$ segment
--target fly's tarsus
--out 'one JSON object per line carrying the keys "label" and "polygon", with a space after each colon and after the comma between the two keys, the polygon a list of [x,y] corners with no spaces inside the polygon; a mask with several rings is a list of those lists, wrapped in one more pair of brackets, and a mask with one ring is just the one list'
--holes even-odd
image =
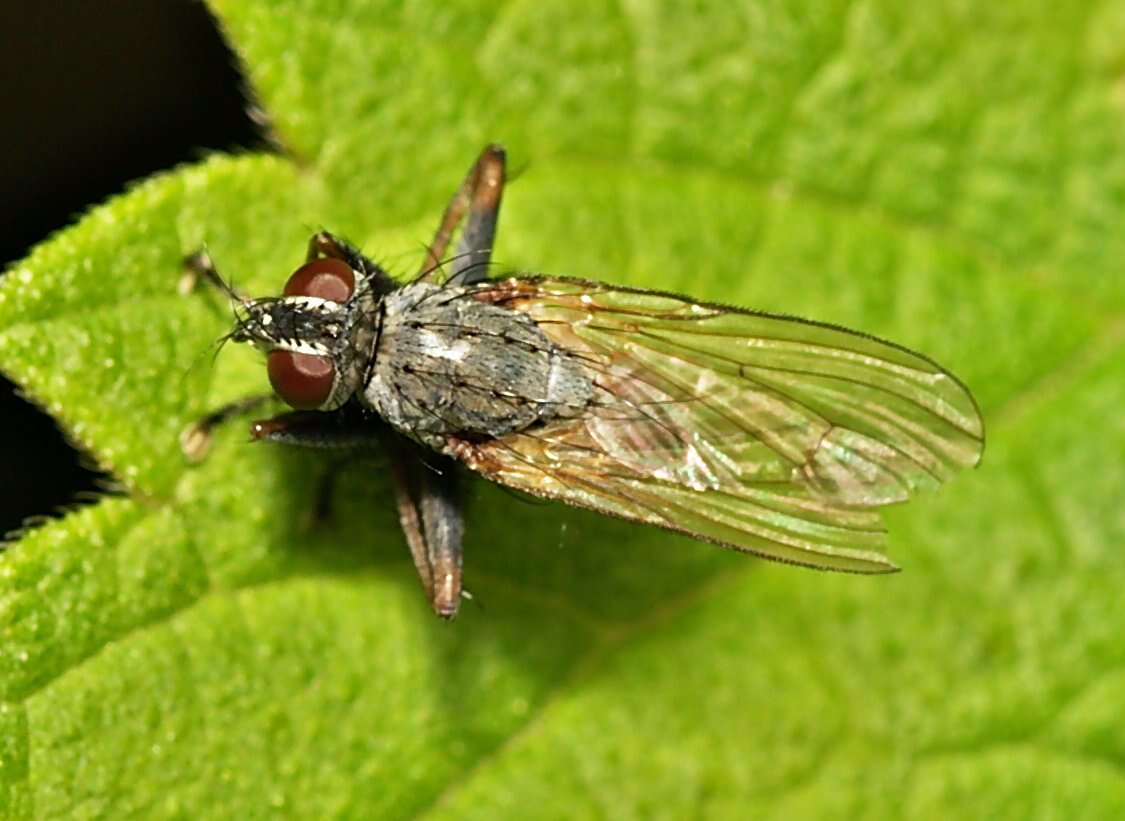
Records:
{"label": "fly's tarsus", "polygon": [[248,412],[275,398],[272,394],[261,394],[242,398],[226,404],[186,426],[181,432],[179,439],[181,451],[186,459],[192,463],[199,463],[205,459],[211,447],[214,430],[228,420]]}
{"label": "fly's tarsus", "polygon": [[209,285],[213,287],[233,301],[242,304],[250,302],[250,298],[244,295],[220,276],[209,253],[202,249],[183,257],[183,272],[177,287],[178,293],[183,296],[189,295],[194,289],[201,278]]}

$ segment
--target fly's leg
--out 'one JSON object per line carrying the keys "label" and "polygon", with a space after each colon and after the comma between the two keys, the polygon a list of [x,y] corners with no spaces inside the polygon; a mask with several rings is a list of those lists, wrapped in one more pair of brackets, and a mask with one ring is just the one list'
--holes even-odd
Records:
{"label": "fly's leg", "polygon": [[243,398],[226,404],[188,425],[182,431],[179,438],[181,452],[190,463],[199,463],[207,456],[212,440],[212,432],[220,425],[232,418],[250,411],[275,398],[272,394],[263,394]]}
{"label": "fly's leg", "polygon": [[[445,209],[418,276],[420,280],[430,279],[443,269],[443,258],[454,233],[464,220],[465,226],[445,281],[454,284],[470,284],[487,278],[487,270],[495,235],[505,178],[505,150],[500,146],[492,143],[483,150]],[[398,287],[385,271],[350,245],[327,231],[319,231],[310,239],[306,259],[310,261],[319,257],[339,258],[367,276],[377,293],[386,294]]]}
{"label": "fly's leg", "polygon": [[319,231],[310,238],[307,249],[306,262],[322,257],[339,259],[352,264],[361,256],[355,248],[326,231]]}
{"label": "fly's leg", "polygon": [[200,279],[204,281],[234,301],[241,303],[250,302],[249,298],[237,291],[219,275],[209,254],[204,250],[200,250],[185,257],[183,261],[183,275],[180,280],[177,289],[180,294],[186,296],[193,290]]}
{"label": "fly's leg", "polygon": [[266,420],[258,420],[252,424],[250,432],[253,439],[300,447],[334,451],[336,455],[331,460],[318,486],[314,506],[311,512],[311,523],[322,523],[331,518],[333,493],[339,469],[357,453],[370,452],[383,444],[388,432],[379,424],[363,423],[362,419],[352,419],[342,412],[325,413],[321,412],[296,411],[284,413]]}
{"label": "fly's leg", "polygon": [[309,522],[309,527],[328,523],[333,517],[333,501],[335,493],[336,483],[339,473],[349,460],[341,456],[331,461],[318,483],[315,499]]}
{"label": "fly's leg", "polygon": [[[461,598],[468,595],[462,590],[462,558],[463,516],[455,465],[452,460],[432,454],[421,455],[413,443],[397,437],[395,445],[389,449],[400,521],[418,574],[435,612],[443,618],[451,619],[456,615]],[[436,276],[453,234],[462,221],[466,223],[445,281],[450,284],[466,285],[486,279],[497,225],[505,177],[505,152],[501,146],[493,144],[483,150],[445,209],[418,277],[421,281]]]}
{"label": "fly's leg", "polygon": [[442,216],[419,275],[420,280],[432,277],[443,267],[443,257],[454,233],[461,222],[466,221],[457,250],[449,265],[449,272],[445,279],[449,284],[467,285],[487,278],[487,270],[496,231],[505,177],[505,152],[501,146],[493,144],[484,149],[451,199]]}
{"label": "fly's leg", "polygon": [[[339,415],[311,412],[292,412],[253,424],[251,434],[256,439],[306,447],[352,451],[381,445],[389,455],[393,482],[400,523],[425,592],[437,614],[449,620],[456,615],[462,593],[461,569],[463,522],[455,463],[450,460],[428,452],[424,455],[416,445],[371,420],[342,421]],[[318,507],[325,504],[321,497]]]}
{"label": "fly's leg", "polygon": [[[213,430],[228,420],[251,410],[274,398],[272,394],[262,394],[242,398],[226,404],[188,425],[182,430],[179,439],[181,451],[187,460],[192,463],[202,462],[210,448]],[[247,303],[249,299],[234,288],[219,275],[210,256],[206,251],[201,250],[183,258],[184,272],[178,285],[178,291],[185,296],[191,292],[200,280],[220,291],[231,299],[240,303]]]}
{"label": "fly's leg", "polygon": [[462,553],[463,519],[456,469],[453,461],[428,453],[424,462],[412,444],[404,440],[390,450],[393,480],[400,523],[409,546],[414,564],[426,594],[436,614],[445,619],[451,619],[456,615],[462,595]]}
{"label": "fly's leg", "polygon": [[478,169],[470,192],[468,217],[453,260],[451,273],[448,279],[452,284],[467,285],[486,279],[497,227],[505,177],[505,152],[500,146],[490,145],[481,155],[474,168]]}
{"label": "fly's leg", "polygon": [[396,289],[398,285],[382,267],[362,254],[359,250],[327,231],[319,231],[310,238],[307,251],[306,262],[323,257],[339,259],[345,262],[364,277],[377,294],[384,295]]}
{"label": "fly's leg", "polygon": [[286,412],[269,419],[255,421],[251,427],[250,434],[253,439],[294,446],[344,452],[368,450],[380,446],[389,430],[383,425],[373,420],[357,416],[342,410],[331,412],[305,411]]}

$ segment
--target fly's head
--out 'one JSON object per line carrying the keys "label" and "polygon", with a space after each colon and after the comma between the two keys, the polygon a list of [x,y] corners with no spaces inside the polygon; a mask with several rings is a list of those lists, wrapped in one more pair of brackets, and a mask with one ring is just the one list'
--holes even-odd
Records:
{"label": "fly's head", "polygon": [[371,315],[375,298],[365,280],[344,261],[336,258],[318,258],[305,263],[291,275],[281,296],[240,301],[238,321],[229,337],[232,341],[252,344],[267,355],[267,370],[273,388],[282,400],[296,409],[327,411],[339,408],[359,389],[374,333],[373,323],[365,320]]}

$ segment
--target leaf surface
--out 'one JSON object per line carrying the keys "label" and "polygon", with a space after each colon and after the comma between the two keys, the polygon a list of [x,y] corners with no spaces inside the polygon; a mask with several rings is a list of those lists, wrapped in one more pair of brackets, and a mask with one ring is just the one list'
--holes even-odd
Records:
{"label": "leaf surface", "polygon": [[[145,180],[45,242],[0,281],[0,367],[51,413],[127,491],[31,531],[0,558],[0,806],[7,817],[709,817],[1115,817],[1123,814],[1125,545],[1125,286],[1125,133],[1121,90],[1125,15],[1118,3],[933,4],[924,15],[899,3],[613,4],[215,0],[214,6],[286,151],[277,155],[219,156]],[[229,326],[229,310],[212,294],[176,295],[180,258],[205,243],[222,272],[248,293],[276,293],[317,227],[346,235],[399,274],[410,275],[445,201],[482,145],[502,141],[519,176],[506,193],[497,266],[660,289],[855,327],[932,355],[974,389],[990,428],[981,468],[887,516],[898,577],[844,577],[770,565],[685,539],[556,505],[528,504],[483,484],[471,494],[465,581],[476,597],[452,626],[433,619],[412,575],[381,459],[350,465],[341,474],[332,524],[309,530],[307,518],[324,461],[247,441],[240,422],[226,428],[203,466],[186,466],[176,444],[182,426],[222,402],[265,389],[264,369],[253,351],[212,347]]]}

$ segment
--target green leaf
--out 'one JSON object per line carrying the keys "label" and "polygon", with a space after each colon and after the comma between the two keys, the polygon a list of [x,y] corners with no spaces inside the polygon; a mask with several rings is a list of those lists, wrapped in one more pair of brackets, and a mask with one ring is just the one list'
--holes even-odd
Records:
{"label": "green leaf", "polygon": [[[145,181],[45,242],[0,281],[0,363],[127,491],[31,531],[0,559],[0,806],[7,817],[732,817],[1118,817],[1125,813],[1125,568],[1125,292],[1118,267],[1125,256],[1125,13],[1120,4],[931,4],[923,12],[899,3],[566,3],[506,4],[224,0],[213,3],[286,152],[217,157]],[[382,460],[350,465],[341,475],[333,524],[305,526],[323,462],[314,455],[247,443],[238,423],[223,431],[204,465],[186,466],[176,444],[182,426],[224,401],[264,389],[263,368],[252,350],[213,349],[230,316],[214,294],[176,295],[180,258],[205,243],[222,271],[251,294],[275,293],[320,225],[349,237],[407,276],[442,207],[482,144],[502,141],[520,175],[507,192],[496,260],[505,267],[601,279],[833,321],[898,341],[938,358],[973,387],[991,427],[984,465],[936,494],[887,515],[898,577],[835,576],[770,565],[700,543],[553,505],[526,504],[491,486],[473,490],[466,546],[466,582],[476,597],[452,626],[431,615],[406,557]]]}

